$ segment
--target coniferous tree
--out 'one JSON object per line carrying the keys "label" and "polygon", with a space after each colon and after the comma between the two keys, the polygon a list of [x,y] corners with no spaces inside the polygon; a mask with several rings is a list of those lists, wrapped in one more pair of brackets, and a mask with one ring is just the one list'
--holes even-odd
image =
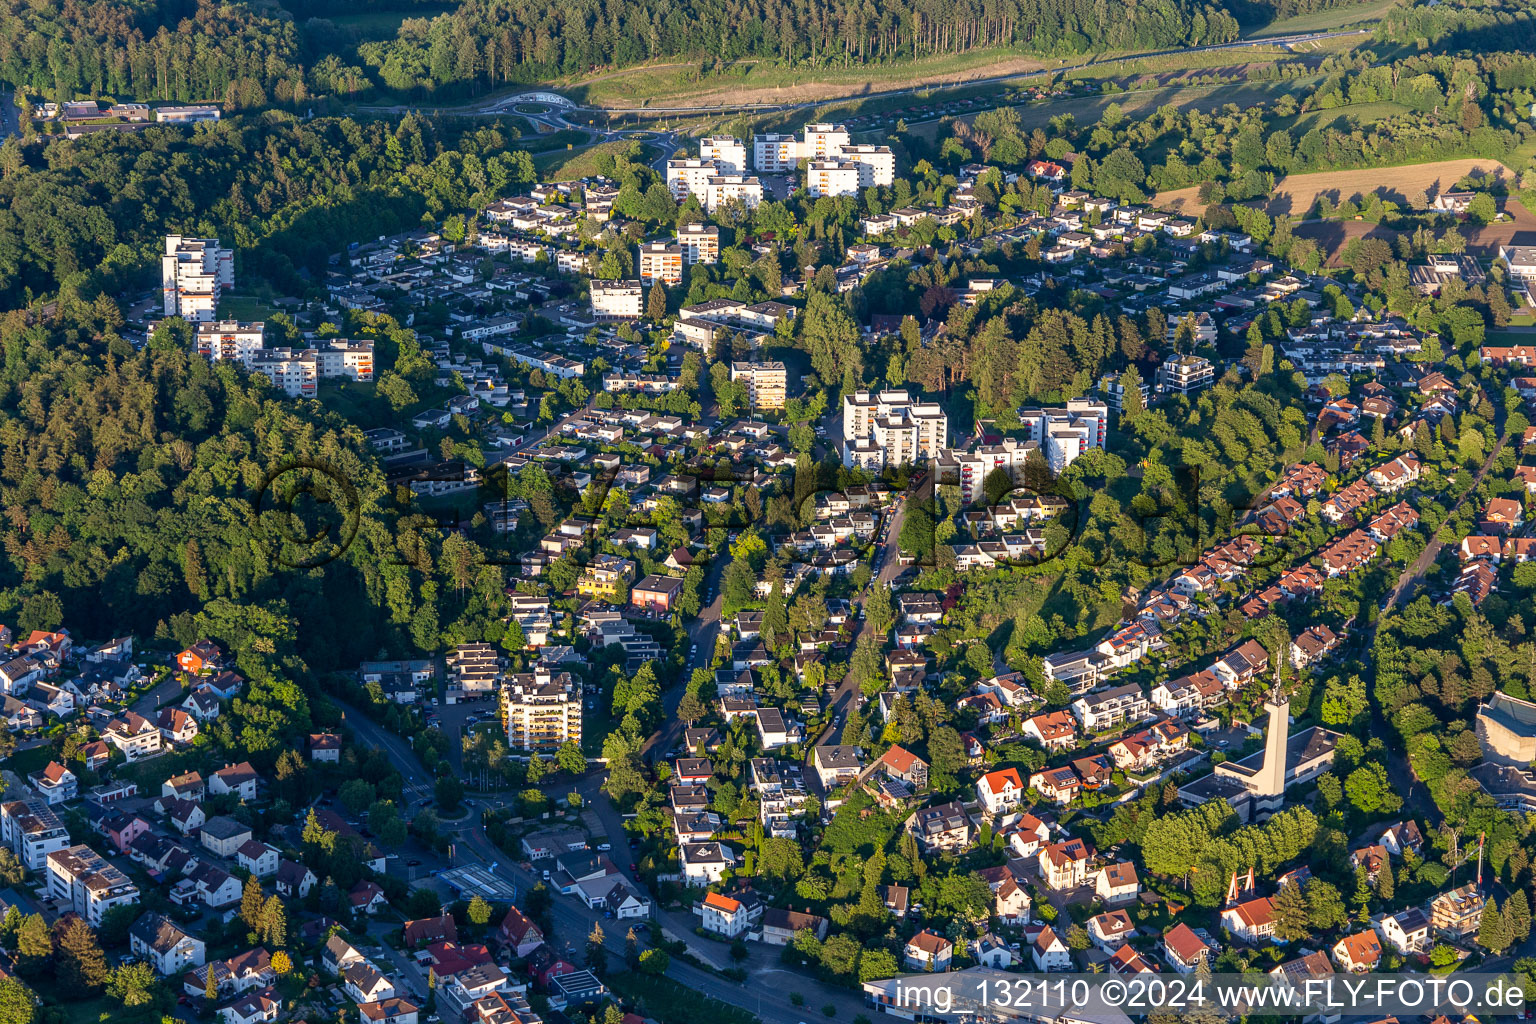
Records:
{"label": "coniferous tree", "polygon": [[246,879],[242,894],[240,914],[241,919],[251,931],[259,931],[262,921],[262,915],[266,900],[260,880],[254,874]]}
{"label": "coniferous tree", "polygon": [[109,979],[109,969],[93,929],[82,920],[75,920],[63,930],[58,939],[58,968],[60,984],[66,992],[92,994],[100,992]]}
{"label": "coniferous tree", "polygon": [[51,933],[41,914],[33,914],[26,917],[18,927],[17,942],[18,968],[26,976],[35,977],[47,967],[54,951]]}

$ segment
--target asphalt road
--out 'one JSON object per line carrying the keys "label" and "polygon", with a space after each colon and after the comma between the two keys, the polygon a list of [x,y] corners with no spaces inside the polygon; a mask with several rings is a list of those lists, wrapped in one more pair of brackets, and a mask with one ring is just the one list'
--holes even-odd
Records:
{"label": "asphalt road", "polygon": [[718,637],[723,629],[721,620],[723,601],[720,584],[729,559],[728,553],[714,559],[705,581],[705,595],[713,593],[714,597],[688,626],[686,631],[691,645],[697,648],[697,655],[690,654],[685,664],[681,680],[663,693],[662,726],[646,741],[641,750],[642,756],[652,761],[665,756],[680,741],[685,725],[676,717],[677,708],[686,689],[686,682],[695,668],[708,666]]}
{"label": "asphalt road", "polygon": [[393,764],[402,775],[404,792],[407,804],[415,804],[420,798],[433,795],[434,781],[417,756],[407,740],[370,720],[360,709],[332,696],[332,701],[341,709],[343,721],[368,746],[385,750]]}

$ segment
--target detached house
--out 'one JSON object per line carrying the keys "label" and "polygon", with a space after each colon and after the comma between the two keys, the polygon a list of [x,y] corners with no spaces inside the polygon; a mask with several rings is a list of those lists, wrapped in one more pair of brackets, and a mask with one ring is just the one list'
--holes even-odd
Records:
{"label": "detached house", "polygon": [[1107,953],[1111,953],[1123,946],[1136,935],[1137,930],[1127,914],[1122,910],[1104,912],[1089,919],[1088,926],[1089,936],[1094,945]]}
{"label": "detached house", "polygon": [[1374,969],[1381,959],[1382,947],[1375,931],[1365,930],[1342,938],[1334,945],[1332,951],[1334,960],[1341,970],[1352,973],[1362,973]]}
{"label": "detached house", "polygon": [[184,746],[190,744],[197,735],[199,730],[198,720],[187,712],[179,708],[162,708],[157,716],[156,725],[164,738],[174,744]]}
{"label": "detached house", "polygon": [[969,846],[972,838],[971,823],[963,805],[958,802],[952,802],[919,809],[907,822],[906,827],[925,851],[958,851]]}
{"label": "detached house", "polygon": [[1206,942],[1187,925],[1181,922],[1166,932],[1163,937],[1163,948],[1166,960],[1179,973],[1191,973],[1197,970],[1200,964],[1213,956],[1213,952]]}
{"label": "detached house", "polygon": [[988,814],[998,814],[1015,809],[1020,803],[1025,793],[1025,788],[1016,768],[1011,767],[986,774],[976,784],[977,798],[981,801]]}
{"label": "detached house", "polygon": [[162,734],[153,722],[133,712],[129,712],[122,717],[113,720],[104,731],[104,739],[124,754],[125,758],[132,763],[158,754],[162,748]]}
{"label": "detached house", "polygon": [[206,958],[206,947],[203,941],[190,935],[168,917],[158,913],[146,913],[131,925],[129,933],[131,952],[150,963],[159,975],[165,977],[183,973],[192,967],[204,965]]}
{"label": "detached house", "polygon": [[542,930],[516,907],[510,907],[499,928],[498,935],[501,944],[517,958],[524,958],[545,941]]}
{"label": "detached house", "polygon": [[176,655],[177,666],[184,672],[194,675],[199,675],[215,671],[222,667],[222,653],[216,644],[209,641],[200,641]]}
{"label": "detached house", "polygon": [[1069,749],[1076,744],[1076,724],[1072,714],[1066,711],[1052,711],[1033,716],[1024,722],[1021,732],[1024,739],[1033,740],[1048,751],[1057,751]]}
{"label": "detached house", "polygon": [[1070,971],[1073,965],[1070,950],[1050,926],[1045,926],[1038,934],[1032,948],[1032,955],[1036,970],[1044,972]]}
{"label": "detached house", "polygon": [[1037,858],[1037,866],[1043,882],[1050,888],[1056,890],[1070,889],[1085,884],[1089,877],[1089,866],[1092,859],[1092,851],[1082,839],[1074,838],[1061,842],[1047,845],[1041,848]]}
{"label": "detached house", "polygon": [[1257,897],[1237,904],[1222,911],[1221,923],[1234,937],[1245,943],[1256,944],[1264,940],[1274,940],[1275,924],[1272,901],[1267,897]]}
{"label": "detached house", "polygon": [[42,770],[28,775],[28,781],[31,786],[49,806],[66,802],[75,799],[78,794],[78,780],[72,772],[56,761],[50,761]]}
{"label": "detached house", "polygon": [[1103,866],[1095,875],[1095,895],[1106,903],[1111,905],[1134,900],[1140,891],[1139,881],[1134,864],[1129,862],[1119,862]]}
{"label": "detached house", "polygon": [[229,765],[213,773],[208,782],[208,792],[213,795],[235,794],[243,801],[252,801],[256,798],[258,774],[248,761]]}
{"label": "detached house", "polygon": [[1417,481],[1420,475],[1420,464],[1414,452],[1408,452],[1369,472],[1366,479],[1382,493],[1393,493],[1406,487]]}
{"label": "detached house", "polygon": [[1421,908],[1415,907],[1395,914],[1383,916],[1378,926],[1382,939],[1401,955],[1427,952],[1431,945],[1431,927],[1429,918]]}
{"label": "detached house", "polygon": [[914,935],[906,944],[903,957],[906,968],[914,971],[943,972],[949,969],[953,951],[953,945],[950,940],[934,932],[925,930]]}

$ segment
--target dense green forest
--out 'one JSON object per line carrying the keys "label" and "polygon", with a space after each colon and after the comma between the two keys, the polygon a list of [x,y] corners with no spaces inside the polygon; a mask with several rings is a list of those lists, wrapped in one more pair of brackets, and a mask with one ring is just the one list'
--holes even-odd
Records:
{"label": "dense green forest", "polygon": [[[123,100],[219,101],[235,109],[304,101],[308,94],[299,51],[299,31],[290,18],[269,15],[249,4],[178,0],[69,0],[61,4],[8,0],[0,6],[0,80],[13,87],[57,98],[111,96]],[[333,83],[327,91],[340,91]]]}
{"label": "dense green forest", "polygon": [[706,61],[755,58],[842,64],[926,56],[991,46],[1011,46],[1034,52],[1080,53],[1092,50],[1154,48],[1224,42],[1238,37],[1237,19],[1219,7],[1186,0],[1161,0],[1133,5],[1101,0],[1008,0],[984,4],[971,0],[919,0],[875,6],[856,2],[766,4],[759,0],[689,0],[683,3],[589,0],[579,3],[553,3],[546,0],[469,0],[447,17],[406,22],[395,40],[365,44],[360,53],[388,89],[401,90],[461,83],[495,85],[586,72],[598,66],[626,66],[667,56],[687,56]]}
{"label": "dense green forest", "polygon": [[359,44],[359,34],[323,16],[346,14],[359,6],[345,1],[290,16],[279,8],[205,0],[70,0],[60,6],[8,0],[0,8],[0,81],[51,98],[110,95],[120,99],[222,101],[235,109],[304,104],[317,95],[355,96],[370,90],[472,92],[480,88],[635,64],[664,57],[711,61],[755,58],[812,64],[883,61],[997,46],[1052,53],[1169,47],[1230,41],[1238,35],[1238,21],[1221,6],[1192,0],[1160,0],[1131,4],[1108,0],[920,0],[877,7],[851,1],[770,5],[758,0],[687,0],[681,3],[591,0],[572,5],[533,0],[470,0],[451,13],[430,19],[406,17],[395,38]]}
{"label": "dense green forest", "polygon": [[303,289],[302,271],[312,279],[324,274],[328,257],[353,240],[416,227],[424,216],[486,203],[534,180],[533,167],[526,151],[508,149],[509,135],[483,123],[456,127],[409,117],[396,123],[325,119],[303,122],[272,112],[259,117],[221,122],[191,136],[179,128],[153,128],[137,133],[109,132],[28,147],[11,138],[0,149],[0,297],[11,306],[33,294],[51,293],[83,272],[113,290],[146,282],[161,235],[172,232],[219,236],[241,250],[241,272],[263,276],[286,288]]}

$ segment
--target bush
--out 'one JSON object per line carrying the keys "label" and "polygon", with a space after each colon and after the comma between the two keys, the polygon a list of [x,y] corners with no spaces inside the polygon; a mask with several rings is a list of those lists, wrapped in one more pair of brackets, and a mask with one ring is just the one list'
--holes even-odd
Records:
{"label": "bush", "polygon": [[802,1007],[805,1003],[805,998],[803,994],[797,991],[795,992],[791,992],[789,997],[791,1004],[797,1007]]}

